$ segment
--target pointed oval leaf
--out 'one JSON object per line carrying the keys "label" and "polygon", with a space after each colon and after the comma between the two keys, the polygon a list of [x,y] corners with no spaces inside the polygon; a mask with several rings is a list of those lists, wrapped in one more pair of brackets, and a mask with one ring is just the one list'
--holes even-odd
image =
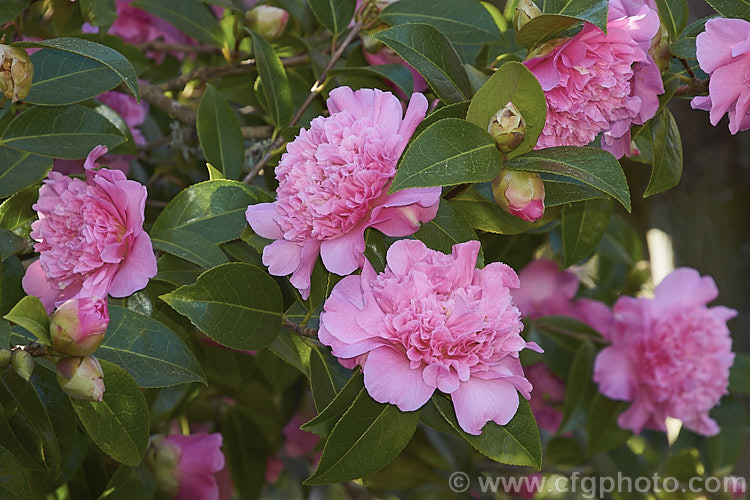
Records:
{"label": "pointed oval leaf", "polygon": [[682,176],[683,166],[683,154],[682,141],[677,123],[673,115],[667,108],[663,108],[647,125],[653,150],[653,163],[652,170],[648,185],[643,196],[647,197],[670,189],[678,184]]}
{"label": "pointed oval leaf", "polygon": [[588,258],[595,252],[607,228],[612,211],[612,199],[594,199],[579,202],[565,206],[562,211],[562,234],[564,261],[566,267]]}
{"label": "pointed oval leaf", "polygon": [[52,168],[52,159],[4,147],[0,147],[0,198],[4,198],[14,194],[22,189],[43,179]]}
{"label": "pointed oval leaf", "polygon": [[315,16],[323,26],[327,28],[335,37],[344,32],[350,23],[354,15],[356,4],[355,0],[310,0],[309,5]]}
{"label": "pointed oval leaf", "polygon": [[266,106],[272,121],[278,128],[282,128],[290,122],[293,114],[293,103],[291,89],[286,71],[280,59],[268,42],[258,34],[249,30],[253,43],[253,52],[255,57]]}
{"label": "pointed oval leaf", "polygon": [[200,101],[197,112],[197,129],[200,145],[208,162],[220,170],[226,178],[235,179],[239,176],[243,166],[245,148],[239,121],[235,113],[225,98],[212,86],[208,85]]}
{"label": "pointed oval leaf", "polygon": [[47,313],[39,298],[32,296],[26,296],[17,303],[3,318],[23,327],[30,332],[42,343],[47,345],[51,345],[49,334],[49,318]]}

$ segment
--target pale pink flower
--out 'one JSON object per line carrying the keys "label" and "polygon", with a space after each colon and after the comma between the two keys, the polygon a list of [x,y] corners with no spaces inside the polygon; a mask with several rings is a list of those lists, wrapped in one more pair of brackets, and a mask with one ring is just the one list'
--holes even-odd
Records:
{"label": "pale pink flower", "polygon": [[225,458],[221,450],[222,442],[222,435],[218,433],[211,434],[199,433],[187,436],[176,434],[168,436],[164,439],[164,443],[176,447],[179,451],[179,458],[174,473],[179,483],[174,499],[179,500],[217,500],[219,496],[219,487],[215,475],[225,467]]}
{"label": "pale pink flower", "polygon": [[701,69],[710,75],[709,86],[709,96],[697,96],[691,102],[691,106],[695,109],[710,111],[710,123],[715,126],[727,112],[729,117],[729,130],[733,134],[750,128],[750,22],[740,19],[714,18],[705,23],[705,32],[698,35],[696,42],[697,58]]}
{"label": "pale pink flower", "polygon": [[519,286],[517,274],[506,264],[494,262],[479,270],[475,268],[480,245],[478,241],[455,244],[451,256],[431,250],[418,240],[399,240],[388,249],[386,270],[378,275],[367,261],[360,276],[347,276],[335,286],[321,313],[319,338],[322,343],[332,347],[333,356],[345,359],[359,358],[367,391],[378,402],[395,404],[401,411],[413,411],[423,406],[437,389],[451,395],[459,424],[466,433],[478,435],[489,420],[506,425],[516,413],[519,403],[518,390],[528,400],[533,387],[524,376],[518,353],[526,347],[541,351],[536,344],[524,341],[520,334],[523,328],[518,309],[513,304],[510,289]]}
{"label": "pale pink flower", "polygon": [[401,102],[389,92],[367,89],[353,91],[347,87],[340,87],[331,91],[328,101],[330,117],[318,117],[312,121],[309,130],[302,129],[296,139],[289,144],[276,169],[276,177],[279,181],[276,202],[251,205],[245,214],[253,230],[260,236],[276,240],[264,249],[263,261],[272,275],[281,276],[292,274],[291,282],[306,299],[309,295],[311,271],[319,254],[327,270],[340,275],[350,274],[363,264],[365,247],[364,230],[371,226],[389,236],[402,237],[417,232],[420,222],[430,221],[436,216],[441,188],[406,189],[392,194],[387,193],[396,171],[396,165],[416,127],[425,116],[428,100],[421,94],[413,94],[404,117]]}
{"label": "pale pink flower", "polygon": [[705,305],[719,295],[712,277],[702,277],[695,269],[681,268],[671,273],[656,287],[654,298],[621,297],[614,307],[615,323],[608,336],[612,344],[601,351],[596,358],[593,377],[603,395],[613,399],[633,402],[629,409],[619,416],[618,425],[638,433],[644,428],[666,431],[665,418],[670,417],[680,419],[686,428],[707,436],[714,435],[719,431],[718,424],[709,416],[709,412],[727,392],[729,371],[734,359],[729,331],[726,322],[738,314],[734,310],[720,306],[709,308]]}
{"label": "pale pink flower", "polygon": [[155,257],[149,236],[143,229],[145,203],[147,196],[146,187],[128,179],[122,172],[103,168],[96,170],[96,160],[108,151],[105,146],[97,146],[89,155],[85,164],[86,180],[74,179],[52,171],[40,190],[38,202],[33,206],[40,218],[32,224],[31,237],[36,240],[35,249],[41,257],[29,266],[23,279],[23,287],[27,294],[38,296],[49,312],[57,304],[76,298],[99,297],[104,298],[109,294],[115,297],[125,297],[145,287],[157,270]]}
{"label": "pale pink flower", "polygon": [[584,298],[575,298],[579,285],[579,279],[575,274],[567,270],[561,271],[556,262],[544,259],[539,259],[531,262],[519,273],[520,287],[511,292],[514,300],[523,316],[533,319],[550,315],[569,316],[587,324],[602,334],[606,333],[611,328],[612,314],[609,308],[605,304],[595,300]]}
{"label": "pale pink flower", "polygon": [[539,427],[551,433],[555,433],[559,427],[562,420],[561,408],[565,397],[565,383],[551,372],[543,362],[539,362],[524,368],[526,378],[534,388],[534,393],[529,402],[533,413]]}
{"label": "pale pink flower", "polygon": [[660,21],[656,9],[640,0],[611,0],[606,34],[593,24],[585,23],[581,32],[544,54],[528,60],[524,63],[538,79],[547,97],[547,121],[537,144],[537,148],[568,145],[581,146],[589,144],[602,132],[602,148],[619,157],[630,154],[631,135],[630,128],[632,124],[642,124],[654,116],[659,106],[658,95],[664,92],[659,68],[648,53],[652,38],[660,32]]}

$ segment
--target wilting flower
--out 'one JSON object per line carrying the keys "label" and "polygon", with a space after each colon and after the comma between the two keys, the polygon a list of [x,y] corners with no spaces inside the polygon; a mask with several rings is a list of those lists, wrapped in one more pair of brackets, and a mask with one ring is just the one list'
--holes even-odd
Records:
{"label": "wilting flower", "polygon": [[520,282],[520,288],[511,291],[515,303],[524,317],[534,319],[544,316],[554,315],[571,317],[589,325],[594,329],[603,334],[610,330],[612,319],[612,314],[609,308],[603,303],[589,298],[575,298],[579,287],[579,279],[573,272],[560,270],[557,263],[551,260],[543,259],[537,259],[528,264],[519,274]]}
{"label": "wilting flower", "polygon": [[519,335],[523,328],[519,310],[513,305],[510,289],[519,287],[518,277],[510,267],[496,261],[479,270],[475,268],[480,245],[478,241],[456,244],[450,256],[429,249],[419,240],[401,240],[394,243],[387,252],[387,268],[378,275],[367,261],[360,276],[347,276],[335,286],[321,313],[319,340],[332,347],[333,356],[362,364],[366,390],[375,401],[394,404],[402,411],[412,411],[424,406],[436,389],[451,395],[459,424],[466,433],[478,435],[490,419],[501,425],[507,424],[519,408],[518,390],[527,400],[533,387],[524,376],[518,353],[526,347],[541,350],[533,343],[528,343]]}
{"label": "wilting flower", "polygon": [[544,53],[528,60],[524,63],[538,79],[547,97],[547,121],[537,144],[537,148],[567,145],[582,146],[590,143],[602,132],[602,147],[619,158],[630,153],[631,138],[630,127],[634,124],[642,124],[655,115],[659,106],[658,95],[664,92],[659,68],[648,53],[652,38],[659,33],[660,22],[657,10],[642,0],[610,0],[606,34],[593,24],[585,23],[581,32]]}
{"label": "wilting flower", "polygon": [[544,204],[545,192],[543,181],[537,173],[507,169],[503,169],[498,177],[493,180],[492,187],[493,198],[500,207],[507,212],[526,221],[532,222],[543,218],[545,208]]}
{"label": "wilting flower", "polygon": [[16,47],[0,44],[0,93],[14,102],[21,100],[28,96],[32,82],[34,72],[34,68],[26,51]]}
{"label": "wilting flower", "polygon": [[704,435],[715,435],[719,430],[718,424],[709,416],[709,412],[727,391],[729,371],[734,359],[729,331],[726,322],[738,314],[734,310],[720,306],[709,308],[705,305],[719,295],[712,277],[702,277],[695,269],[681,268],[668,275],[656,289],[653,298],[621,297],[614,307],[615,323],[608,336],[612,344],[601,351],[596,358],[593,377],[603,395],[613,399],[633,402],[629,409],[619,416],[618,425],[638,433],[644,428],[666,431],[665,418],[670,417],[680,419],[687,428]]}
{"label": "wilting flower", "polygon": [[174,434],[165,437],[161,435],[152,436],[144,461],[154,474],[159,490],[163,493],[177,500],[217,500],[219,496],[219,486],[215,475],[225,467],[225,458],[221,450],[222,442],[222,434],[198,433],[187,436]]}
{"label": "wilting flower", "polygon": [[709,86],[709,96],[697,96],[691,102],[691,106],[696,109],[710,111],[710,123],[715,126],[726,112],[729,117],[729,130],[733,134],[750,128],[750,22],[740,19],[715,18],[705,22],[705,32],[698,35],[696,42],[697,58],[701,69],[710,75]]}
{"label": "wilting flower", "polygon": [[95,402],[102,401],[105,390],[102,367],[98,361],[94,356],[89,355],[84,357],[66,357],[59,360],[56,366],[57,379],[60,386],[65,394],[72,398]]}
{"label": "wilting flower", "polygon": [[50,319],[50,336],[53,347],[57,352],[73,356],[83,356],[91,354],[97,349],[103,340],[109,323],[108,309],[106,299],[97,298],[83,298],[66,301],[53,313]]}
{"label": "wilting flower", "polygon": [[137,182],[128,180],[122,172],[103,168],[96,170],[96,160],[108,150],[105,146],[97,146],[86,159],[86,180],[74,179],[52,171],[40,190],[39,201],[33,206],[40,219],[32,224],[31,237],[36,240],[35,249],[41,257],[28,268],[23,279],[23,287],[27,294],[38,296],[49,312],[58,304],[71,299],[93,297],[105,298],[109,294],[115,297],[125,297],[145,287],[157,270],[155,257],[149,236],[143,229],[146,188]]}
{"label": "wilting flower", "polygon": [[353,91],[347,87],[339,87],[331,91],[328,105],[331,115],[312,120],[309,130],[302,129],[298,137],[289,144],[276,169],[276,177],[279,181],[276,202],[251,205],[246,212],[247,220],[259,236],[276,240],[263,251],[263,263],[268,266],[270,274],[280,276],[292,274],[291,283],[307,298],[309,294],[311,273],[319,253],[327,270],[340,275],[350,274],[364,263],[364,230],[373,227],[390,236],[401,237],[413,234],[421,224],[436,217],[441,188],[408,189],[387,195],[397,162],[419,122],[424,118],[427,107],[426,97],[414,93],[404,117],[401,102],[391,93],[368,89]]}
{"label": "wilting flower", "polygon": [[555,433],[559,427],[563,416],[561,410],[565,396],[565,383],[551,372],[543,362],[539,362],[532,365],[524,367],[525,375],[534,388],[534,393],[529,402],[533,413],[539,427],[551,433]]}

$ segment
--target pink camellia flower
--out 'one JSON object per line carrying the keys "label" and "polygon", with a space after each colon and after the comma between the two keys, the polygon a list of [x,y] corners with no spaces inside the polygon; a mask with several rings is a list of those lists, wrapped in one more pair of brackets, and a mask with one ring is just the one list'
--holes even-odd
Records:
{"label": "pink camellia flower", "polygon": [[291,282],[306,299],[309,295],[310,276],[319,253],[327,270],[340,275],[350,274],[363,264],[365,247],[364,230],[373,227],[390,236],[401,237],[413,234],[419,228],[419,224],[433,219],[437,213],[441,188],[408,189],[389,195],[387,191],[395,174],[397,162],[417,126],[425,115],[428,100],[421,94],[413,94],[404,117],[401,102],[391,93],[368,89],[353,91],[347,87],[340,87],[331,91],[328,101],[330,117],[318,117],[312,121],[309,130],[302,129],[296,139],[289,144],[276,169],[276,177],[279,181],[276,202],[251,205],[245,214],[253,230],[260,236],[276,240],[264,249],[263,261],[272,275],[280,276],[292,274]]}
{"label": "pink camellia flower", "polygon": [[750,128],[750,22],[740,19],[714,18],[705,23],[705,32],[698,35],[696,42],[697,58],[701,69],[710,75],[709,88],[709,96],[697,96],[691,102],[691,106],[695,109],[710,111],[710,123],[715,126],[726,112],[729,116],[729,130],[733,134]]}
{"label": "pink camellia flower", "polygon": [[560,271],[556,262],[544,259],[539,259],[531,262],[519,273],[520,287],[511,292],[514,300],[524,317],[528,317],[532,319],[550,315],[569,316],[587,324],[599,332],[603,334],[609,331],[613,320],[611,310],[603,303],[595,300],[584,298],[575,299],[579,285],[579,279],[575,274],[569,271]]}
{"label": "pink camellia flower", "polygon": [[601,351],[596,358],[593,377],[603,395],[613,399],[633,402],[629,409],[619,416],[618,425],[638,433],[644,428],[666,431],[665,418],[670,417],[680,419],[687,428],[704,435],[715,435],[719,430],[718,424],[709,417],[709,412],[727,391],[729,370],[734,360],[729,332],[726,322],[738,314],[734,310],[720,306],[709,308],[705,305],[719,295],[712,277],[702,277],[695,269],[681,268],[672,272],[656,288],[653,298],[621,297],[614,307],[615,324],[608,336],[612,344]]}
{"label": "pink camellia flower", "polygon": [[537,144],[537,148],[568,145],[581,146],[589,144],[602,132],[602,148],[619,157],[630,154],[631,137],[629,128],[634,124],[642,124],[654,116],[659,106],[657,95],[664,92],[659,68],[648,53],[652,38],[660,32],[660,21],[654,5],[645,4],[643,0],[610,0],[606,34],[593,24],[585,23],[581,32],[547,52],[528,60],[524,63],[538,79],[547,97],[547,121]]}
{"label": "pink camellia flower", "polygon": [[102,94],[97,97],[98,100],[109,107],[120,115],[129,127],[133,136],[134,142],[138,145],[142,145],[146,143],[144,136],[138,127],[144,123],[149,111],[149,104],[143,100],[139,103],[132,95],[114,91],[110,91]]}
{"label": "pink camellia flower", "polygon": [[53,347],[57,352],[73,356],[84,356],[94,353],[103,340],[109,323],[109,317],[106,299],[96,297],[76,299],[67,301],[60,305],[50,318],[50,336]]}
{"label": "pink camellia flower", "polygon": [[49,312],[58,304],[76,298],[99,297],[104,298],[109,294],[115,297],[125,297],[145,287],[157,271],[156,260],[149,236],[143,229],[145,203],[148,193],[143,185],[129,179],[120,171],[103,168],[96,170],[96,160],[108,151],[105,146],[97,146],[89,155],[85,164],[86,180],[74,179],[52,171],[40,190],[38,202],[33,206],[40,218],[32,224],[31,237],[36,240],[35,249],[41,257],[28,268],[23,279],[23,287],[27,294],[38,296]]}
{"label": "pink camellia flower", "polygon": [[451,395],[459,424],[466,433],[478,435],[489,420],[505,426],[515,414],[519,406],[518,390],[527,400],[533,387],[525,377],[518,353],[525,348],[541,351],[536,344],[524,341],[520,334],[523,328],[519,310],[513,305],[510,289],[519,286],[518,276],[510,267],[498,262],[489,264],[481,270],[475,268],[480,242],[472,241],[454,245],[451,256],[431,250],[418,240],[399,240],[388,249],[386,270],[378,275],[367,261],[360,275],[346,277],[335,286],[321,313],[319,338],[322,343],[332,347],[333,356],[361,364],[367,391],[375,401],[394,404],[402,411],[412,411],[424,406],[436,389]]}
{"label": "pink camellia flower", "polygon": [[225,457],[221,450],[222,442],[222,434],[198,433],[187,436],[175,434],[167,436],[153,436],[144,461],[151,469],[161,492],[177,500],[218,500],[220,491],[216,476],[225,466]]}
{"label": "pink camellia flower", "polygon": [[559,427],[563,416],[561,410],[565,396],[565,387],[564,382],[552,373],[543,362],[539,362],[524,368],[525,376],[534,388],[534,393],[529,402],[533,413],[539,427],[551,433],[555,433]]}

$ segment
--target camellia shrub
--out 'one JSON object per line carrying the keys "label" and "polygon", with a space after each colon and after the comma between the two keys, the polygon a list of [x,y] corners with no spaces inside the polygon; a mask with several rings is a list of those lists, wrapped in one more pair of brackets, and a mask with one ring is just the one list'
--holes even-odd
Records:
{"label": "camellia shrub", "polygon": [[[11,0],[0,2],[0,94],[0,499],[179,499],[498,498],[739,498],[745,483],[736,480],[747,419],[741,395],[750,393],[750,358],[734,352],[730,331],[735,315],[710,276],[689,267],[650,272],[642,234],[630,218],[633,200],[681,187],[683,144],[669,101],[686,98],[714,126],[727,114],[731,135],[750,128],[750,9],[740,0],[708,0],[716,15],[693,22],[686,0],[344,0]],[[629,185],[626,172],[651,171],[646,189]],[[668,481],[611,486],[604,480],[650,478],[656,474]]]}

